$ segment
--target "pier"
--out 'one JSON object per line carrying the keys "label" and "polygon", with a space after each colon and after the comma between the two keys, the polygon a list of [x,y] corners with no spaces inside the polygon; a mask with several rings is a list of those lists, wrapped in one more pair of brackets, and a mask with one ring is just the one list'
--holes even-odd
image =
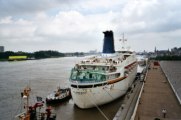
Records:
{"label": "pier", "polygon": [[[136,115],[134,119],[135,120],[153,120],[156,118],[168,120],[180,120],[181,118],[181,107],[178,100],[169,83],[161,67],[159,66],[155,66],[152,64],[151,63],[151,68],[152,69],[148,70],[147,78],[145,79],[145,83],[143,89],[144,89],[144,93],[142,89],[141,93],[140,102],[137,108]],[[163,117],[163,115],[162,110],[165,109],[166,111],[166,118]]]}
{"label": "pier", "polygon": [[142,82],[138,81],[137,80],[134,84],[136,85],[134,89],[134,86],[131,87],[133,88],[130,94],[126,94],[130,96],[129,97],[124,106],[123,105],[123,109],[121,108],[120,107],[114,118],[112,119],[115,120],[130,120],[132,116],[133,111],[134,111],[135,106],[139,95],[141,87],[142,87]]}

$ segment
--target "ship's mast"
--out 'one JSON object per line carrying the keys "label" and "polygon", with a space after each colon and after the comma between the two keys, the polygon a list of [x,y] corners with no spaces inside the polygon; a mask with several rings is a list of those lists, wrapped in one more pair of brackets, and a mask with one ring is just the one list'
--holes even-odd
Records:
{"label": "ship's mast", "polygon": [[27,94],[27,99],[26,110],[27,120],[28,120],[30,116],[29,115],[28,109],[29,97],[29,92],[31,91],[30,87],[27,86],[27,88],[25,88],[25,90]]}
{"label": "ship's mast", "polygon": [[24,112],[20,114],[15,116],[17,118],[20,120],[30,120],[30,116],[28,108],[29,108],[29,104],[28,106],[29,100],[29,93],[31,90],[31,89],[28,85],[24,90],[23,94],[22,92],[22,96],[25,100],[26,98],[26,103],[24,103],[24,107],[26,107],[26,113]]}
{"label": "ship's mast", "polygon": [[27,103],[24,105],[26,108],[26,115],[23,117],[18,119],[29,120],[30,120],[30,116],[28,110],[29,104],[28,106],[29,100],[29,93],[31,90],[31,89],[28,85],[24,90],[24,96],[23,97],[27,99]]}
{"label": "ship's mast", "polygon": [[123,34],[123,42],[124,40],[124,32]]}
{"label": "ship's mast", "polygon": [[124,39],[124,32],[123,34],[123,39],[120,39],[121,42],[122,40],[122,49],[125,49],[125,41],[127,41],[127,39]]}

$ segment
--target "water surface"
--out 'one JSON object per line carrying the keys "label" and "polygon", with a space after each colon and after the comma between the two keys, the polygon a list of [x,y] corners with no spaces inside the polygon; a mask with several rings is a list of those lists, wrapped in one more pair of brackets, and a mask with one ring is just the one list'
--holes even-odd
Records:
{"label": "water surface", "polygon": [[[28,85],[30,86],[32,91],[30,94],[30,105],[34,105],[36,101],[36,96],[40,96],[45,99],[47,95],[55,91],[58,86],[69,87],[68,79],[69,79],[71,68],[73,68],[76,62],[85,59],[82,57],[64,57],[60,58],[56,58],[36,60],[23,61],[7,62],[0,62],[0,109],[1,113],[0,114],[0,118],[8,120],[15,119],[14,117],[15,115],[25,111],[23,107],[23,100],[20,95],[21,91]],[[93,108],[84,110],[77,107],[71,98],[59,103],[55,104],[51,104],[52,108],[52,112],[57,113],[57,120],[105,120],[104,116],[99,112],[97,108]],[[105,115],[112,120],[120,106],[114,101],[113,102],[100,106],[100,108]],[[124,96],[116,100],[119,104],[123,104],[126,100],[126,96]],[[44,111],[49,105],[45,104],[41,111]]]}

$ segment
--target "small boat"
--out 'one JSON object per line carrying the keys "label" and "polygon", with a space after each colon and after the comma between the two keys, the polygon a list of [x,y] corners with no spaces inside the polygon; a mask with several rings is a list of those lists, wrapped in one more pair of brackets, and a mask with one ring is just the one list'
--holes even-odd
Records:
{"label": "small boat", "polygon": [[55,103],[63,100],[70,97],[71,95],[70,88],[59,88],[57,92],[56,90],[56,92],[51,94],[46,97],[46,103]]}
{"label": "small boat", "polygon": [[24,104],[24,108],[26,108],[26,111],[19,114],[14,117],[20,120],[56,120],[56,114],[51,112],[52,108],[51,110],[51,106],[49,106],[46,110],[45,108],[45,112],[39,112],[41,111],[37,112],[37,108],[39,108],[39,111],[43,105],[44,101],[41,101],[40,103],[40,101],[36,103],[32,106],[29,106],[29,99],[31,88],[27,86],[24,90],[25,91],[21,93],[21,97],[24,99],[27,99],[25,101],[27,102],[25,103]]}

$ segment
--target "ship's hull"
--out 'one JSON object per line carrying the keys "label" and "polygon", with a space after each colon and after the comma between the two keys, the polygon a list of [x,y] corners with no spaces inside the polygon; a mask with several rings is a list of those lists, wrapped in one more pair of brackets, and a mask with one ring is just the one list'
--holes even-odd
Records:
{"label": "ship's hull", "polygon": [[74,102],[78,107],[83,109],[90,108],[105,104],[110,102],[120,97],[126,93],[128,89],[132,84],[135,78],[137,73],[137,69],[135,69],[131,74],[122,80],[115,83],[105,85],[97,87],[89,88],[75,88],[71,87],[71,91],[73,100]]}

